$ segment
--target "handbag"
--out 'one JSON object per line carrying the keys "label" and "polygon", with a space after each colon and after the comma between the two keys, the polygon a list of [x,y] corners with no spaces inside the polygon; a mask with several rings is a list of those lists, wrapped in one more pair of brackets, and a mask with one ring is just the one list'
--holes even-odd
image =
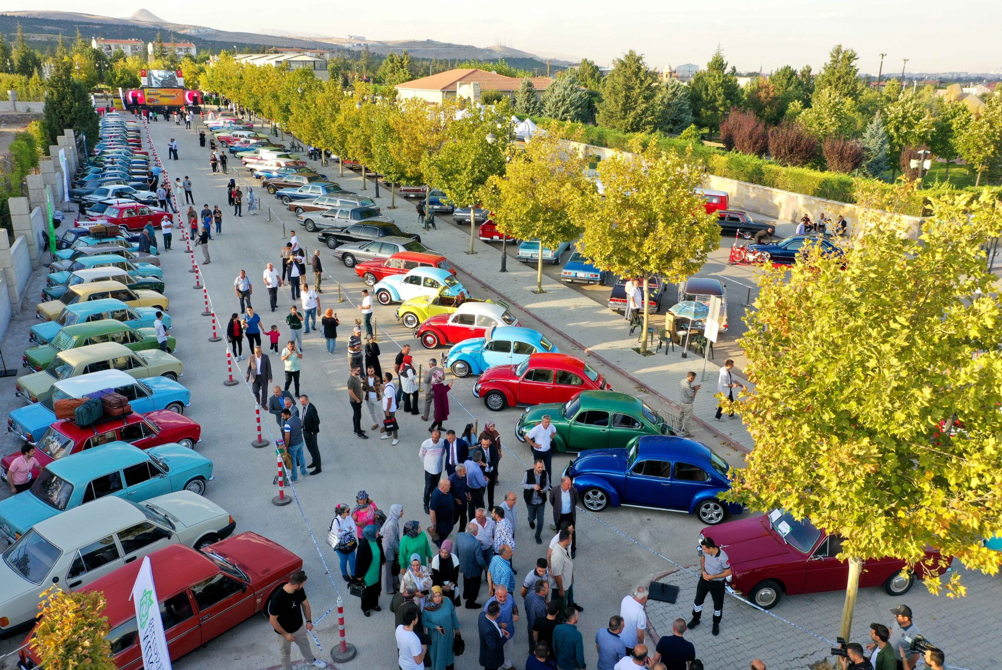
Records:
{"label": "handbag", "polygon": [[349,594],[355,597],[362,598],[365,588],[364,583],[360,581],[356,581],[352,580],[348,585]]}
{"label": "handbag", "polygon": [[348,530],[339,535],[335,527],[336,519],[331,522],[327,538],[327,542],[332,548],[341,553],[346,554],[353,552],[357,546],[357,539],[355,535]]}
{"label": "handbag", "polygon": [[465,651],[466,646],[461,634],[457,631],[456,635],[453,642],[453,652],[454,656],[461,656]]}
{"label": "handbag", "polygon": [[399,427],[397,421],[395,417],[384,419],[383,423],[383,427],[385,432],[398,431]]}

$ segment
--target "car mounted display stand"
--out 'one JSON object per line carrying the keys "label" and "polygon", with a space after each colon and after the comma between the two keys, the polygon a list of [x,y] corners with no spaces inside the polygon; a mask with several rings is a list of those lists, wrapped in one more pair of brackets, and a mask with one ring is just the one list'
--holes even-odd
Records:
{"label": "car mounted display stand", "polygon": [[2,348],[0,348],[0,377],[12,377],[17,376],[18,372],[16,369],[7,369],[6,366],[4,356],[3,358]]}

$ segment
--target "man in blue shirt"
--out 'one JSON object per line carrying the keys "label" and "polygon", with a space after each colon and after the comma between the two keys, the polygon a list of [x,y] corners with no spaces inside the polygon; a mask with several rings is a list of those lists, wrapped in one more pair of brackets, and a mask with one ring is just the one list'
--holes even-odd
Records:
{"label": "man in blue shirt", "polygon": [[619,634],[624,630],[624,619],[618,615],[614,615],[610,619],[608,628],[599,630],[596,635],[596,644],[598,655],[597,670],[613,670],[618,661],[626,656],[626,647]]}
{"label": "man in blue shirt", "polygon": [[282,411],[282,416],[284,420],[283,431],[286,447],[291,460],[291,481],[295,483],[298,479],[297,469],[298,465],[304,477],[308,476],[304,455],[305,443],[302,428],[302,423],[298,413],[287,408]]}
{"label": "man in blue shirt", "polygon": [[559,670],[582,670],[586,667],[583,649],[583,638],[576,626],[578,619],[578,611],[572,608],[568,613],[566,622],[555,627],[553,634],[553,648]]}
{"label": "man in blue shirt", "polygon": [[465,528],[467,524],[468,518],[467,512],[470,498],[467,483],[467,473],[466,468],[461,462],[449,477],[450,487],[450,492],[453,498],[454,506],[454,517],[459,528]]}
{"label": "man in blue shirt", "polygon": [[696,658],[694,645],[683,637],[687,629],[687,625],[684,619],[676,618],[672,626],[672,635],[662,636],[657,643],[654,661],[663,663],[667,670],[686,670],[690,662]]}
{"label": "man in blue shirt", "polygon": [[486,478],[483,473],[482,458],[479,452],[473,454],[473,460],[469,460],[464,463],[467,474],[467,484],[470,495],[470,501],[468,509],[470,519],[474,518],[476,510],[484,506],[484,494],[487,484]]}
{"label": "man in blue shirt", "polygon": [[495,588],[495,595],[485,604],[484,611],[493,603],[497,603],[500,607],[500,612],[496,622],[502,630],[510,634],[505,640],[503,648],[504,654],[504,668],[513,668],[513,641],[515,633],[515,624],[519,619],[519,612],[513,596],[505,586],[500,585]]}

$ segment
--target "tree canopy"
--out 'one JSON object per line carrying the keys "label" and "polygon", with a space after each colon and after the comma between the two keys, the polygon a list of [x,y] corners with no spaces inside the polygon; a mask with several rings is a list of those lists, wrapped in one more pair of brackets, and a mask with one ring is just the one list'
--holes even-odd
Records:
{"label": "tree canopy", "polygon": [[600,125],[626,132],[649,132],[658,127],[661,116],[657,107],[658,81],[657,75],[648,67],[643,57],[631,49],[621,58],[614,59],[612,71],[605,77],[602,86],[602,99],[598,106],[597,120]]}
{"label": "tree canopy", "polygon": [[728,64],[725,60],[722,52],[719,48],[708,63],[707,68],[696,73],[689,85],[689,95],[693,113],[697,124],[714,130],[718,128],[723,118],[733,107],[742,105],[742,92],[738,84],[736,73],[733,67],[728,70]]}

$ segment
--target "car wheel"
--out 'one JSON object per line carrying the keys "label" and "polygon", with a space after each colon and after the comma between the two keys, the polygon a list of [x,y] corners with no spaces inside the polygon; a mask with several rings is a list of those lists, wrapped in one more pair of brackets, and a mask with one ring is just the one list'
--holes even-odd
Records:
{"label": "car wheel", "polygon": [[164,312],[167,311],[162,305],[153,305],[154,309]]}
{"label": "car wheel", "polygon": [[[342,259],[343,262],[346,267],[351,268],[356,265],[356,261],[355,257],[351,254],[345,254]],[[389,301],[385,302],[381,302],[381,304],[388,304]]]}
{"label": "car wheel", "polygon": [[184,411],[184,405],[179,402],[173,402],[168,404],[165,409],[172,412],[183,415]]}
{"label": "car wheel", "polygon": [[185,485],[184,490],[193,492],[199,495],[204,495],[206,487],[206,482],[204,478],[200,477],[196,477],[191,480]]}
{"label": "car wheel", "polygon": [[770,609],[776,606],[780,601],[782,597],[782,589],[779,583],[774,580],[765,580],[753,588],[749,595],[751,601],[763,609]]}
{"label": "car wheel", "polygon": [[402,321],[405,327],[412,329],[417,328],[420,324],[420,323],[416,315],[412,313],[407,313],[402,316]]}
{"label": "car wheel", "polygon": [[369,272],[365,272],[363,275],[363,282],[368,286],[372,286],[377,283],[377,279],[373,273]]}
{"label": "car wheel", "polygon": [[336,249],[338,245],[337,240],[333,237],[328,237],[326,240],[326,245],[331,249]]}
{"label": "car wheel", "polygon": [[312,233],[316,231],[316,227],[314,222],[312,220],[308,219],[305,222],[305,227],[307,231]]}
{"label": "car wheel", "polygon": [[589,488],[583,493],[582,498],[583,503],[586,509],[590,511],[597,512],[604,510],[609,504],[609,498],[607,493],[597,488]]}
{"label": "car wheel", "polygon": [[172,372],[166,372],[161,375],[161,376],[165,378],[169,379],[173,381],[177,381],[178,380],[178,376],[176,373]]}
{"label": "car wheel", "polygon": [[281,200],[284,204],[289,205],[287,204],[291,203],[291,198],[288,196],[283,196]]}
{"label": "car wheel", "polygon": [[277,192],[277,188],[274,186],[269,185],[267,188],[268,193],[274,196]]}
{"label": "car wheel", "polygon": [[726,510],[722,503],[715,499],[709,499],[701,502],[696,509],[695,513],[702,522],[708,525],[715,525],[721,523],[726,516]]}
{"label": "car wheel", "polygon": [[906,594],[911,588],[915,580],[915,573],[910,571],[904,574],[897,572],[888,577],[883,586],[886,593],[892,596],[900,596]]}
{"label": "car wheel", "polygon": [[484,398],[484,401],[487,408],[493,411],[501,411],[507,407],[507,399],[505,395],[499,391],[489,391]]}
{"label": "car wheel", "polygon": [[297,216],[303,214],[304,210],[302,207],[295,207],[294,212]]}
{"label": "car wheel", "polygon": [[182,438],[184,439],[178,440],[178,444],[186,448],[190,449],[194,449],[195,442],[189,438]]}
{"label": "car wheel", "polygon": [[469,375],[471,370],[470,366],[466,361],[458,360],[451,366],[451,370],[454,375],[461,378]]}
{"label": "car wheel", "polygon": [[437,335],[433,332],[425,332],[421,337],[421,342],[424,347],[428,349],[433,349],[439,346],[439,339]]}
{"label": "car wheel", "polygon": [[213,532],[202,537],[195,543],[194,548],[199,551],[203,551],[209,546],[219,541],[217,536]]}
{"label": "car wheel", "polygon": [[376,294],[377,301],[382,305],[389,305],[392,301],[392,296],[389,291],[381,289],[382,290],[377,291]]}

